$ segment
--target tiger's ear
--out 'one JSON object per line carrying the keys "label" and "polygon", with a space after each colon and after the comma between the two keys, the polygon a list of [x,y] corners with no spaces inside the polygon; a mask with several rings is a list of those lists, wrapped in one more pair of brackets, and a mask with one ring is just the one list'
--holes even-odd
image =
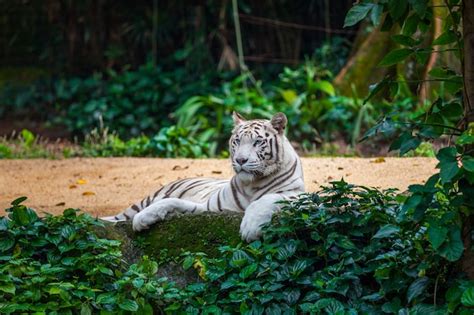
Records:
{"label": "tiger's ear", "polygon": [[236,125],[236,126],[246,121],[246,119],[244,118],[238,113],[234,111],[233,113],[233,117],[234,125]]}
{"label": "tiger's ear", "polygon": [[280,112],[278,112],[273,116],[271,120],[271,124],[274,129],[278,131],[279,134],[283,134],[283,133],[288,121],[286,115]]}

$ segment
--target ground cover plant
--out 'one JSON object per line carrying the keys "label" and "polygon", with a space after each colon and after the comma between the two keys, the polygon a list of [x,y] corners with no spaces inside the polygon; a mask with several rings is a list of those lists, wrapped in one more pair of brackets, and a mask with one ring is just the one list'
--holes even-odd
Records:
{"label": "ground cover plant", "polygon": [[297,199],[286,203],[283,209],[265,229],[262,240],[247,244],[225,245],[220,248],[221,255],[210,259],[203,253],[183,253],[183,268],[196,270],[202,280],[179,288],[166,279],[156,277],[158,264],[145,257],[138,263],[128,267],[121,258],[120,241],[99,238],[94,231],[103,224],[86,214],[68,208],[61,216],[39,218],[35,212],[21,204],[25,198],[14,201],[11,208],[7,209],[8,217],[0,219],[0,256],[3,262],[0,268],[0,310],[4,313],[27,312],[89,313],[124,312],[183,314],[283,314],[311,313],[316,314],[471,314],[474,306],[474,282],[468,281],[456,267],[463,249],[450,203],[440,190],[434,205],[427,210],[430,216],[440,216],[448,223],[442,226],[434,225],[430,219],[416,220],[403,198],[391,189],[383,192],[338,181],[318,193],[302,195]]}

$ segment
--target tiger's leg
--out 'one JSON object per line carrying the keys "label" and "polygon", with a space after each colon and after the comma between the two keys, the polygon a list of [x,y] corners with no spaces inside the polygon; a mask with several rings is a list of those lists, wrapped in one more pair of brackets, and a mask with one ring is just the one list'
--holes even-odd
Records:
{"label": "tiger's leg", "polygon": [[263,196],[259,199],[249,204],[245,210],[244,216],[240,226],[240,234],[242,239],[248,242],[258,239],[261,235],[261,226],[271,221],[273,213],[281,209],[281,205],[276,202],[286,199],[285,196],[281,194],[269,194]]}
{"label": "tiger's leg", "polygon": [[133,229],[136,231],[141,231],[149,228],[153,224],[164,219],[168,216],[174,215],[178,213],[187,214],[198,214],[207,211],[206,204],[202,204],[186,200],[175,198],[168,198],[166,199],[158,200],[136,214],[133,218]]}

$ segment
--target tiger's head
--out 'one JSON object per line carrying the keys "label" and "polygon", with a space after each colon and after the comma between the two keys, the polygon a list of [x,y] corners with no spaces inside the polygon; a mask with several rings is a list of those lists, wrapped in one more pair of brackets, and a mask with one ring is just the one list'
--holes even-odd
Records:
{"label": "tiger's head", "polygon": [[282,113],[278,113],[273,116],[271,120],[245,120],[239,113],[233,112],[234,128],[229,143],[232,165],[234,170],[241,180],[250,181],[265,177],[274,173],[280,168],[283,158],[283,144],[285,140],[284,132],[287,122],[286,116]]}

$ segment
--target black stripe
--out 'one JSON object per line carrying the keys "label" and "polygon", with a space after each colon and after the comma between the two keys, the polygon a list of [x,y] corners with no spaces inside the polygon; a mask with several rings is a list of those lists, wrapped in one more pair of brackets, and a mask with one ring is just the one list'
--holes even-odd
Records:
{"label": "black stripe", "polygon": [[297,159],[289,171],[282,175],[277,178],[280,178],[285,175],[288,174],[288,175],[284,177],[284,178],[277,182],[276,183],[274,178],[273,180],[274,184],[269,187],[262,193],[257,198],[253,199],[256,200],[260,198],[272,189],[283,183],[287,180],[292,177],[296,169],[297,163]]}
{"label": "black stripe", "polygon": [[242,210],[244,210],[244,209],[238,198],[237,192],[235,187],[234,184],[235,177],[234,176],[230,182],[232,193],[234,199],[238,207]]}
{"label": "black stripe", "polygon": [[127,218],[125,219],[130,220],[131,219],[130,216],[127,215],[126,212],[123,212],[123,215]]}
{"label": "black stripe", "polygon": [[221,211],[222,211],[220,199],[220,195],[221,191],[220,189],[217,195],[217,202],[218,210]]}
{"label": "black stripe", "polygon": [[279,160],[279,153],[278,140],[276,135],[274,136],[275,142],[275,148],[276,160],[274,161],[278,162]]}
{"label": "black stripe", "polygon": [[163,198],[167,198],[171,196],[170,195],[180,187],[186,182],[192,179],[183,179],[176,182],[176,183],[172,185],[172,187],[168,190]]}
{"label": "black stripe", "polygon": [[271,137],[269,141],[270,153],[270,160],[273,159],[273,150],[274,152],[273,147],[273,140]]}
{"label": "black stripe", "polygon": [[207,212],[208,211],[210,211],[209,206],[210,202],[210,198],[208,198],[206,205]]}
{"label": "black stripe", "polygon": [[166,187],[164,186],[162,187],[154,193],[153,198],[153,200],[157,197],[160,192]]}
{"label": "black stripe", "polygon": [[204,179],[200,179],[190,185],[184,189],[180,193],[177,197],[177,198],[181,198],[185,193],[198,186],[206,184],[206,181],[209,181]]}
{"label": "black stripe", "polygon": [[140,212],[141,210],[142,209],[135,204],[133,204],[130,208],[136,211],[136,212]]}
{"label": "black stripe", "polygon": [[150,204],[151,200],[150,201],[150,197],[149,195],[146,199],[146,206],[147,208]]}
{"label": "black stripe", "polygon": [[197,207],[198,206],[194,206],[193,210],[190,212],[193,213],[196,211]]}

